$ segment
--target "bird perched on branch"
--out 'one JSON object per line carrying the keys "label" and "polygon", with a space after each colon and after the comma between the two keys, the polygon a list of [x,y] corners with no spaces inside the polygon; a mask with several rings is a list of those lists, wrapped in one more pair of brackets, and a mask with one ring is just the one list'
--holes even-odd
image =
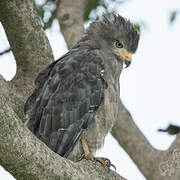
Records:
{"label": "bird perched on branch", "polygon": [[84,153],[84,158],[92,161],[96,160],[100,162],[105,166],[110,166],[110,162],[103,158],[95,158],[92,154],[102,146],[106,135],[112,128],[117,117],[118,111],[117,105],[119,101],[119,79],[123,66],[124,62],[128,68],[131,62],[132,54],[136,51],[139,40],[139,34],[130,21],[118,15],[112,14],[104,15],[101,19],[94,22],[87,28],[83,36],[75,46],[66,54],[59,59],[52,63],[44,70],[39,74],[35,82],[36,87],[33,93],[28,99],[25,105],[25,112],[28,116],[27,127],[42,141],[52,150],[61,156],[74,160],[78,160]]}

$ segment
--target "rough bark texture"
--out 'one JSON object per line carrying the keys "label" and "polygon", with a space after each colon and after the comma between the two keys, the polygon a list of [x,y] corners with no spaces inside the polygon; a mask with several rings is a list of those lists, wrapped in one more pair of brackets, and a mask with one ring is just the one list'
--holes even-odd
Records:
{"label": "rough bark texture", "polygon": [[68,49],[71,49],[80,38],[81,37],[84,30],[83,23],[83,17],[86,4],[86,1],[84,0],[75,0],[77,1],[70,0],[66,0],[61,2],[59,7],[57,11],[57,18],[58,18],[61,30],[62,33],[67,43]]}
{"label": "rough bark texture", "polygon": [[34,87],[34,81],[37,75],[41,69],[53,60],[52,51],[47,38],[44,32],[39,19],[31,1],[26,2],[22,0],[12,1],[6,1],[4,0],[0,2],[0,10],[1,8],[0,19],[2,24],[4,28],[12,50],[16,60],[17,68],[17,72],[15,77],[11,83],[8,83],[7,91],[11,97],[11,101],[13,105],[15,111],[20,118],[23,118],[23,109],[24,103],[28,96],[32,91]]}
{"label": "rough bark texture", "polygon": [[[165,151],[161,151],[154,148],[151,145],[139,129],[138,129],[133,120],[132,117],[128,111],[124,106],[120,100],[119,105],[119,113],[118,118],[116,121],[115,125],[112,130],[112,135],[116,138],[119,143],[129,155],[138,167],[144,176],[149,180],[179,180],[180,178],[180,134],[178,135],[177,136],[175,140],[169,149]],[[162,176],[160,172],[159,165],[163,162],[167,162],[168,160],[169,162],[164,164],[163,168],[162,168],[166,176]],[[173,157],[173,153],[177,148],[179,150],[178,155]],[[174,173],[170,173],[170,177],[168,174],[171,170],[175,172]],[[179,165],[175,167],[175,164],[178,163],[179,161]]]}
{"label": "rough bark texture", "polygon": [[17,63],[17,74],[13,81],[9,82],[5,82],[0,76],[0,164],[17,179],[26,179],[30,180],[33,179],[42,180],[50,179],[48,180],[63,179],[113,179],[124,179],[116,173],[112,171],[110,173],[99,164],[96,165],[87,161],[83,161],[76,163],[70,161],[59,156],[50,150],[46,145],[41,142],[34,136],[30,132],[24,125],[23,120],[24,122],[23,108],[24,102],[34,87],[33,86],[33,82],[39,71],[44,68],[45,65],[53,60],[51,48],[41,25],[33,4],[31,0],[26,1],[24,0],[11,0],[9,1],[5,0],[0,2],[0,10],[1,8],[0,19],[4,28],[13,52]]}
{"label": "rough bark texture", "polygon": [[[112,135],[116,138],[119,143],[129,155],[145,177],[149,180],[162,180],[160,179],[167,180],[180,180],[180,135],[177,136],[176,139],[169,149],[165,151],[160,151],[152,147],[151,145],[134,123],[132,117],[128,111],[124,106],[120,99],[119,104],[119,113],[118,118],[112,130]],[[58,17],[59,23],[62,27],[61,26],[61,31],[64,36],[69,48],[79,40],[81,36],[80,32],[83,32],[84,28],[83,26],[83,22],[76,22],[78,21],[82,21],[82,14],[85,4],[81,4],[85,1],[83,0],[74,1],[72,0],[67,0],[62,3],[59,8],[59,13]],[[173,159],[172,155],[175,149],[179,149],[179,159],[176,155],[176,160],[171,163],[165,163],[163,171],[165,175],[163,177],[160,173],[159,165],[163,162],[165,162],[169,159]],[[65,20],[63,26],[62,18],[68,13],[69,17]],[[175,168],[175,162],[178,163],[179,161],[179,166]],[[79,12],[78,14],[74,14],[74,12]],[[174,170],[174,173],[169,173],[172,171]],[[77,38],[71,38],[72,36]],[[71,5],[71,8],[68,7]]]}
{"label": "rough bark texture", "polygon": [[[4,91],[0,91],[0,154],[0,164],[7,170],[17,179],[25,179],[32,180],[36,179],[38,180],[73,179],[107,179],[105,178],[114,179],[123,179],[119,175],[112,171],[110,173],[100,165],[95,166],[95,165],[86,161],[82,161],[78,163],[74,163],[66,159],[62,158],[47,148],[47,146],[41,142],[27,130],[21,120],[13,110],[10,105],[9,99]],[[4,87],[4,83],[1,78],[0,85]]]}

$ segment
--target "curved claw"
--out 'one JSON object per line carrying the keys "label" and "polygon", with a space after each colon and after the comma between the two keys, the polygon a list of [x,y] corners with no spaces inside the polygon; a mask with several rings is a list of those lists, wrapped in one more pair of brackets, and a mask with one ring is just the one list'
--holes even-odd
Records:
{"label": "curved claw", "polygon": [[113,167],[115,170],[116,172],[116,168],[111,162],[108,158],[101,157],[97,157],[96,159],[95,157],[95,161],[97,161],[101,163],[104,167],[108,167],[108,172],[110,172],[110,167]]}
{"label": "curved claw", "polygon": [[81,161],[81,160],[85,159],[85,154],[83,154],[82,157],[77,160],[77,162]]}
{"label": "curved claw", "polygon": [[108,158],[100,157],[94,157],[93,155],[89,154],[87,155],[83,154],[83,156],[79,159],[77,160],[80,161],[83,159],[89,160],[96,163],[97,162],[101,163],[103,166],[108,168],[108,172],[110,172],[110,167],[113,167],[115,170],[116,172],[116,168],[111,162]]}

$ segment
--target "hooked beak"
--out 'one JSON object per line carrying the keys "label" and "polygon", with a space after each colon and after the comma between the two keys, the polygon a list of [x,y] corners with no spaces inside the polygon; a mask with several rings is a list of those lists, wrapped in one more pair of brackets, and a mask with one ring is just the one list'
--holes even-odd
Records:
{"label": "hooked beak", "polygon": [[126,66],[125,68],[129,67],[131,63],[131,61],[127,60],[126,60],[123,62],[127,65]]}
{"label": "hooked beak", "polygon": [[124,56],[122,56],[122,59],[126,65],[125,69],[126,68],[129,67],[131,63],[132,55],[131,53],[128,53]]}
{"label": "hooked beak", "polygon": [[124,55],[122,52],[118,51],[118,54],[124,63],[125,63],[126,67],[125,68],[129,67],[131,63],[132,55],[133,54],[128,52]]}

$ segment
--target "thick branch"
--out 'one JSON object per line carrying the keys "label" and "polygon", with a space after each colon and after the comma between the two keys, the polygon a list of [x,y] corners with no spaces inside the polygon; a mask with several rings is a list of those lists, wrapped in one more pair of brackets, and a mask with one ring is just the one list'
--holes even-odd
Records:
{"label": "thick branch", "polygon": [[[17,66],[17,74],[13,82],[16,88],[20,88],[19,86],[24,86],[23,90],[25,88],[29,88],[29,81],[32,82],[36,77],[38,73],[42,68],[42,67],[47,65],[47,63],[51,62],[53,59],[52,51],[47,38],[44,32],[39,19],[35,10],[34,5],[32,1],[14,0],[7,1],[0,1],[1,17],[1,21],[6,33],[9,42],[16,60]],[[25,89],[28,90],[30,89]]]}
{"label": "thick branch", "polygon": [[32,1],[14,0],[6,1],[0,1],[0,7],[1,11],[0,16],[1,21],[6,33],[7,37],[16,60],[17,66],[17,73],[15,77],[11,83],[8,83],[9,86],[7,90],[9,94],[14,105],[14,109],[17,114],[20,118],[23,118],[23,109],[24,103],[28,96],[32,91],[34,87],[34,81],[36,77],[40,70],[50,62],[53,61],[53,57],[50,45],[48,40],[44,32],[39,19],[36,12]]}
{"label": "thick branch", "polygon": [[112,130],[112,135],[116,138],[119,143],[129,155],[133,160],[145,177],[150,180],[157,180],[155,179],[162,180],[160,179],[167,180],[165,179],[170,180],[170,179],[175,180],[179,180],[179,177],[175,178],[177,174],[180,173],[180,169],[176,169],[176,174],[174,174],[170,177],[169,176],[165,176],[165,177],[160,174],[159,166],[161,162],[164,162],[168,160],[172,155],[174,150],[180,147],[180,135],[178,136],[173,144],[167,151],[163,151],[157,150],[150,145],[150,144],[139,129],[138,129],[133,120],[132,117],[128,111],[120,101],[119,106],[119,111],[118,118],[115,125]]}
{"label": "thick branch", "polygon": [[[13,175],[16,179],[41,180],[53,180],[62,178],[63,179],[79,179],[77,180],[92,179],[123,179],[119,175],[112,171],[110,173],[100,165],[96,165],[87,161],[83,161],[79,163],[74,163],[68,160],[61,157],[53,152],[43,143],[39,141],[36,137],[32,135],[30,131],[24,127],[24,125],[21,120],[16,114],[11,107],[11,103],[8,96],[7,97],[5,88],[3,91],[0,91],[0,164]],[[4,86],[4,82],[1,78],[0,83],[0,87]]]}
{"label": "thick branch", "polygon": [[75,0],[77,1],[71,0],[67,0],[65,1],[61,1],[57,14],[57,18],[58,18],[61,30],[62,33],[67,43],[68,47],[68,49],[71,49],[77,42],[81,37],[83,33],[84,29],[83,24],[83,19],[85,7],[86,0]]}

